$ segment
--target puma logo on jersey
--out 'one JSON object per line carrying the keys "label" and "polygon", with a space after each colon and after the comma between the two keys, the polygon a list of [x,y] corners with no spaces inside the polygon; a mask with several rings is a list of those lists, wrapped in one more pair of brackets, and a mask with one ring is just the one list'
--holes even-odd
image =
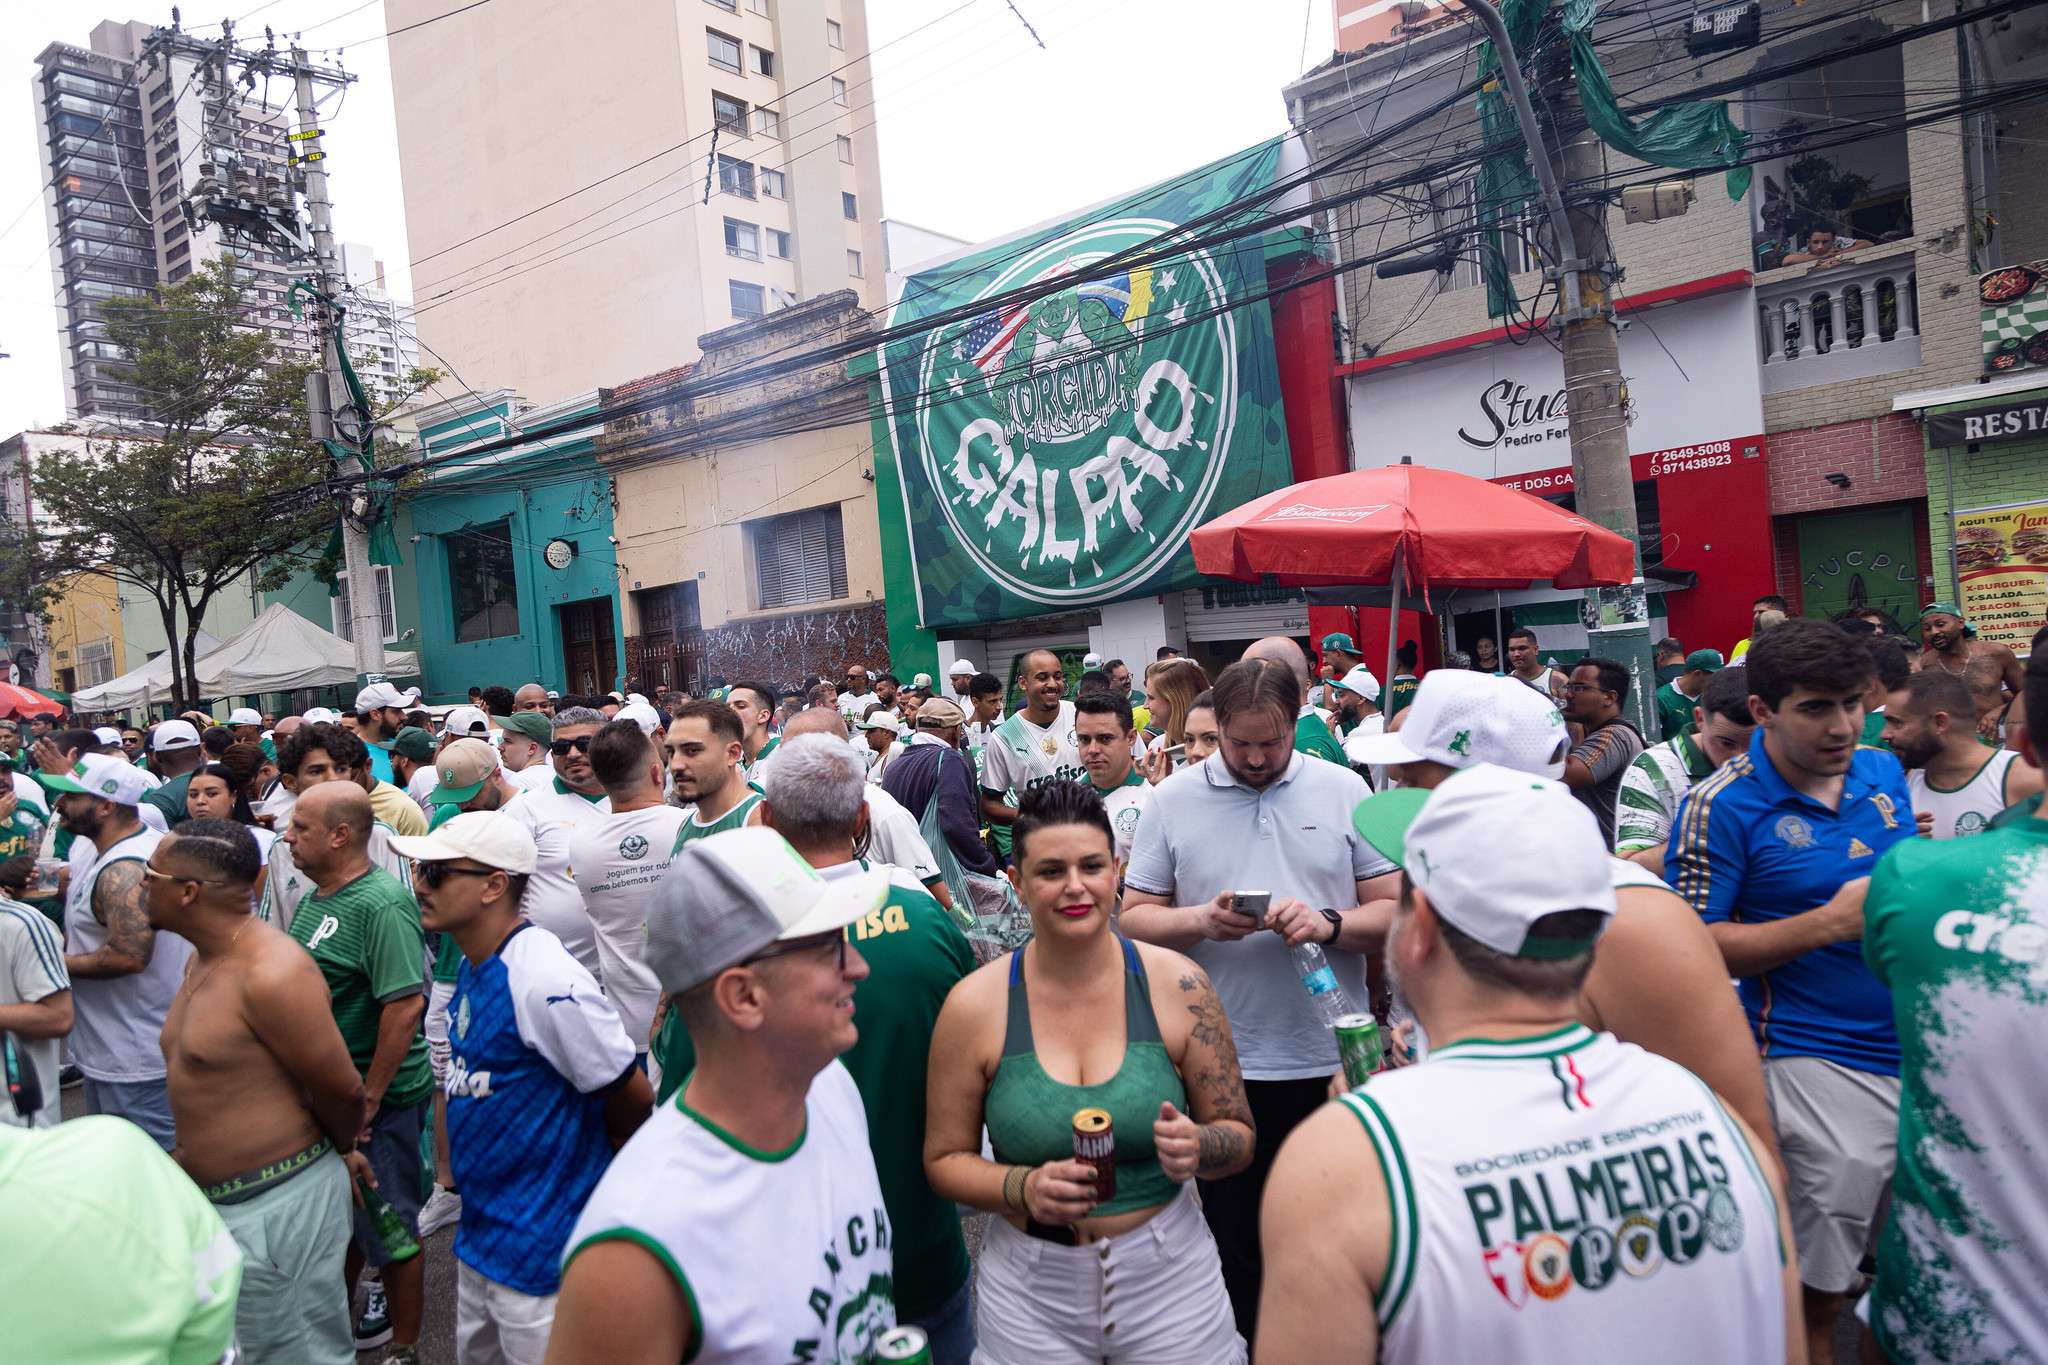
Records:
{"label": "puma logo on jersey", "polygon": [[338,932],[339,926],[338,918],[326,914],[306,942],[306,948],[310,952],[326,939]]}
{"label": "puma logo on jersey", "polygon": [[544,997],[544,1003],[549,1006],[562,1002],[575,1003],[573,992],[573,986],[569,991],[563,994]]}

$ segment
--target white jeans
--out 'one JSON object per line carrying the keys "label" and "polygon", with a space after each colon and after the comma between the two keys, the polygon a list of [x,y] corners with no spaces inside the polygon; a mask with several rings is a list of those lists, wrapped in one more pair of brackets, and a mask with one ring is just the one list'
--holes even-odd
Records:
{"label": "white jeans", "polygon": [[1028,1236],[999,1217],[990,1219],[979,1270],[975,1365],[1193,1365],[1241,1365],[1247,1358],[1224,1285],[1216,1246],[1189,1185],[1148,1222],[1121,1236],[1084,1246],[1067,1246]]}
{"label": "white jeans", "polygon": [[543,1365],[557,1302],[557,1295],[532,1296],[491,1280],[457,1259],[456,1350],[457,1365]]}

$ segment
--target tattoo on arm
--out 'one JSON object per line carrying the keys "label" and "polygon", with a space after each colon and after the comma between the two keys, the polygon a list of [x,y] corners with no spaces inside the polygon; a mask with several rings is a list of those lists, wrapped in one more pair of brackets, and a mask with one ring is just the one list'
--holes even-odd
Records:
{"label": "tattoo on arm", "polygon": [[125,859],[102,871],[93,889],[93,912],[107,927],[106,947],[112,951],[147,966],[153,954],[154,931],[147,918],[144,906],[145,882],[141,860]]}
{"label": "tattoo on arm", "polygon": [[[1191,1091],[1207,1097],[1212,1111],[1209,1121],[1235,1120],[1255,1129],[1243,1088],[1238,1055],[1225,1013],[1207,976],[1198,972],[1180,976],[1178,983],[1187,1009],[1193,1017],[1190,1038],[1208,1054],[1185,1079]],[[1205,1125],[1202,1152],[1205,1166],[1210,1155],[1210,1129]]]}
{"label": "tattoo on arm", "polygon": [[1198,1174],[1204,1175],[1233,1166],[1241,1159],[1244,1148],[1244,1136],[1235,1129],[1211,1123],[1199,1127]]}

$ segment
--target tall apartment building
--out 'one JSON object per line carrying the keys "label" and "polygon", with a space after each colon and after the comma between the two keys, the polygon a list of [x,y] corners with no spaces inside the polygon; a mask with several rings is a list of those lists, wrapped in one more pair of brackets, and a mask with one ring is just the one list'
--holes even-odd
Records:
{"label": "tall apartment building", "polygon": [[383,263],[368,245],[344,242],[340,248],[342,274],[347,287],[343,331],[351,361],[379,411],[387,411],[411,396],[403,384],[406,374],[421,363],[413,303],[388,293]]}
{"label": "tall apartment building", "polygon": [[134,419],[147,416],[147,404],[106,335],[101,309],[106,301],[184,279],[201,262],[231,252],[250,273],[250,324],[265,328],[282,348],[307,349],[311,337],[285,306],[290,270],[281,255],[254,243],[230,241],[221,226],[187,221],[181,201],[203,174],[240,176],[286,195],[288,108],[251,97],[190,48],[151,62],[144,57],[151,25],[106,20],[92,30],[87,48],[53,42],[40,53],[34,85],[47,226],[50,235],[67,412],[74,418]]}
{"label": "tall apartment building", "polygon": [[695,0],[615,6],[597,23],[579,6],[525,4],[515,19],[493,5],[448,14],[444,0],[387,0],[386,14],[419,335],[426,348],[478,384],[509,386],[541,403],[678,366],[697,357],[699,335],[847,288],[870,308],[883,302],[882,218],[864,0]]}

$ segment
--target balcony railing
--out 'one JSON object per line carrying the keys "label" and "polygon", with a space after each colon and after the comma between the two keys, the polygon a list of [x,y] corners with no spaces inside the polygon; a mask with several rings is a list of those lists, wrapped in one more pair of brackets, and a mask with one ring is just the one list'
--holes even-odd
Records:
{"label": "balcony railing", "polygon": [[1918,368],[1921,364],[1915,256],[1907,250],[1865,261],[1849,256],[1840,264],[1819,268],[1796,267],[1773,273],[1782,277],[1757,283],[1763,394],[1769,394]]}

